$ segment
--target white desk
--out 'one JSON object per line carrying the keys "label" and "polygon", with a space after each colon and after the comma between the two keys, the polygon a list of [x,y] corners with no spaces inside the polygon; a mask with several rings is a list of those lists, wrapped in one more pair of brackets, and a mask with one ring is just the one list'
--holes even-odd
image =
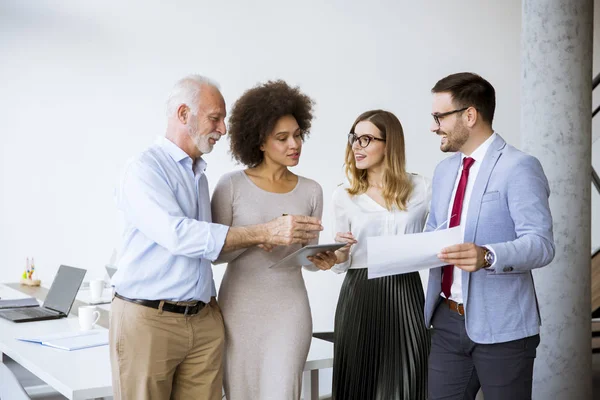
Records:
{"label": "white desk", "polygon": [[[66,351],[17,340],[16,337],[49,335],[54,333],[80,330],[76,316],[55,320],[21,323],[15,323],[0,318],[0,355],[5,354],[28,370],[64,396],[72,400],[79,400],[112,396],[111,373],[108,346],[103,346],[73,351]],[[0,284],[0,298],[23,297],[23,294]]]}
{"label": "white desk", "polygon": [[[53,388],[69,399],[78,400],[112,396],[111,372],[108,346],[103,346],[69,352],[14,339],[18,337],[50,335],[54,333],[79,330],[77,317],[71,317],[56,320],[21,323],[17,324],[0,318],[0,355],[5,354],[44,381]],[[304,400],[319,400],[319,369],[329,368],[333,367],[333,343],[313,337],[304,370],[303,377]],[[27,297],[28,296],[0,283],[0,297],[5,298]],[[74,304],[72,313],[78,304]],[[99,324],[107,326],[107,322]]]}

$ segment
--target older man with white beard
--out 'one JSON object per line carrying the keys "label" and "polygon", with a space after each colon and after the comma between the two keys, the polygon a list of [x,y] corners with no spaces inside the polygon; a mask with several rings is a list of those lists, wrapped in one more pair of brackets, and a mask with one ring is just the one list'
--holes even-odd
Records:
{"label": "older man with white beard", "polygon": [[123,174],[117,194],[117,206],[124,220],[121,251],[112,283],[115,289],[110,318],[110,355],[115,399],[221,399],[224,330],[222,316],[215,298],[216,292],[210,264],[221,252],[258,245],[288,245],[294,243],[306,243],[317,236],[316,231],[322,230],[321,221],[306,216],[284,216],[261,225],[241,227],[229,227],[212,223],[208,184],[205,174],[206,163],[202,156],[210,152],[216,143],[226,132],[225,122],[226,106],[217,84],[205,77],[193,74],[177,82],[167,101],[168,124],[165,137],[129,162]]}

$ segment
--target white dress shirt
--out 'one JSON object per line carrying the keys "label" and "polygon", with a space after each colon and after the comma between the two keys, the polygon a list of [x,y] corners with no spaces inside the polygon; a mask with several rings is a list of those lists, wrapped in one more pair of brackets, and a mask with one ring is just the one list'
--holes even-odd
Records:
{"label": "white dress shirt", "polygon": [[122,247],[117,264],[118,269],[112,279],[116,292],[126,297],[136,299],[181,301],[196,300],[207,302],[216,294],[211,265],[211,261],[217,258],[223,246],[229,227],[212,223],[208,184],[205,174],[206,162],[200,157],[195,162],[181,149],[166,138],[161,138],[157,143],[132,160],[127,166],[116,194],[117,205],[124,219],[124,229],[122,237]]}
{"label": "white dress shirt", "polygon": [[[470,169],[465,193],[463,198],[463,202],[460,223],[463,228],[467,218],[471,194],[478,174],[484,158],[491,144],[497,136],[495,132],[484,142],[469,156],[461,153],[461,161],[454,187],[453,192],[448,210],[448,221],[450,221],[455,196],[462,172],[463,161],[465,157],[470,157],[475,160]],[[458,303],[463,303],[462,288],[462,270],[454,266],[453,273],[453,281],[451,289],[450,299]],[[484,246],[486,247],[493,251],[489,246]],[[443,293],[441,295],[445,297]]]}
{"label": "white dress shirt", "polygon": [[333,195],[333,209],[335,218],[334,235],[339,232],[352,232],[357,242],[351,249],[350,257],[346,262],[335,265],[331,270],[337,273],[342,273],[350,269],[367,268],[367,237],[399,235],[422,232],[428,215],[431,198],[431,181],[417,174],[410,174],[413,185],[413,191],[407,205],[407,211],[395,210],[389,211],[371,198],[366,193],[354,196],[350,196],[347,191],[348,184],[338,186]]}

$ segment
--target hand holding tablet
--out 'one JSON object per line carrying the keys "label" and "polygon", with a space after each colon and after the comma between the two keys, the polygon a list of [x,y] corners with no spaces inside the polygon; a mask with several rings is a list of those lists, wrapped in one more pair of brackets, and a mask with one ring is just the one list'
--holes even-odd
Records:
{"label": "hand holding tablet", "polygon": [[278,262],[270,266],[269,268],[297,267],[304,265],[308,265],[313,263],[307,257],[311,256],[312,257],[320,253],[324,253],[328,251],[334,251],[346,245],[346,243],[331,243],[333,244],[308,245],[287,256]]}

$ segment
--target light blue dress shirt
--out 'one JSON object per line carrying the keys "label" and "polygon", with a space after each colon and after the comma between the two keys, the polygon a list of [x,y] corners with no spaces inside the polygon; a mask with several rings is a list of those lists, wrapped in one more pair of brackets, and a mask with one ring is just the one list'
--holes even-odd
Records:
{"label": "light blue dress shirt", "polygon": [[201,157],[194,162],[183,150],[166,138],[161,138],[157,143],[130,161],[127,165],[116,193],[117,206],[123,217],[122,245],[117,263],[118,269],[111,281],[117,293],[129,298],[136,299],[182,301],[197,300],[208,302],[211,296],[216,296],[211,264],[221,252],[229,227],[212,223],[208,184],[205,174],[206,163]]}

